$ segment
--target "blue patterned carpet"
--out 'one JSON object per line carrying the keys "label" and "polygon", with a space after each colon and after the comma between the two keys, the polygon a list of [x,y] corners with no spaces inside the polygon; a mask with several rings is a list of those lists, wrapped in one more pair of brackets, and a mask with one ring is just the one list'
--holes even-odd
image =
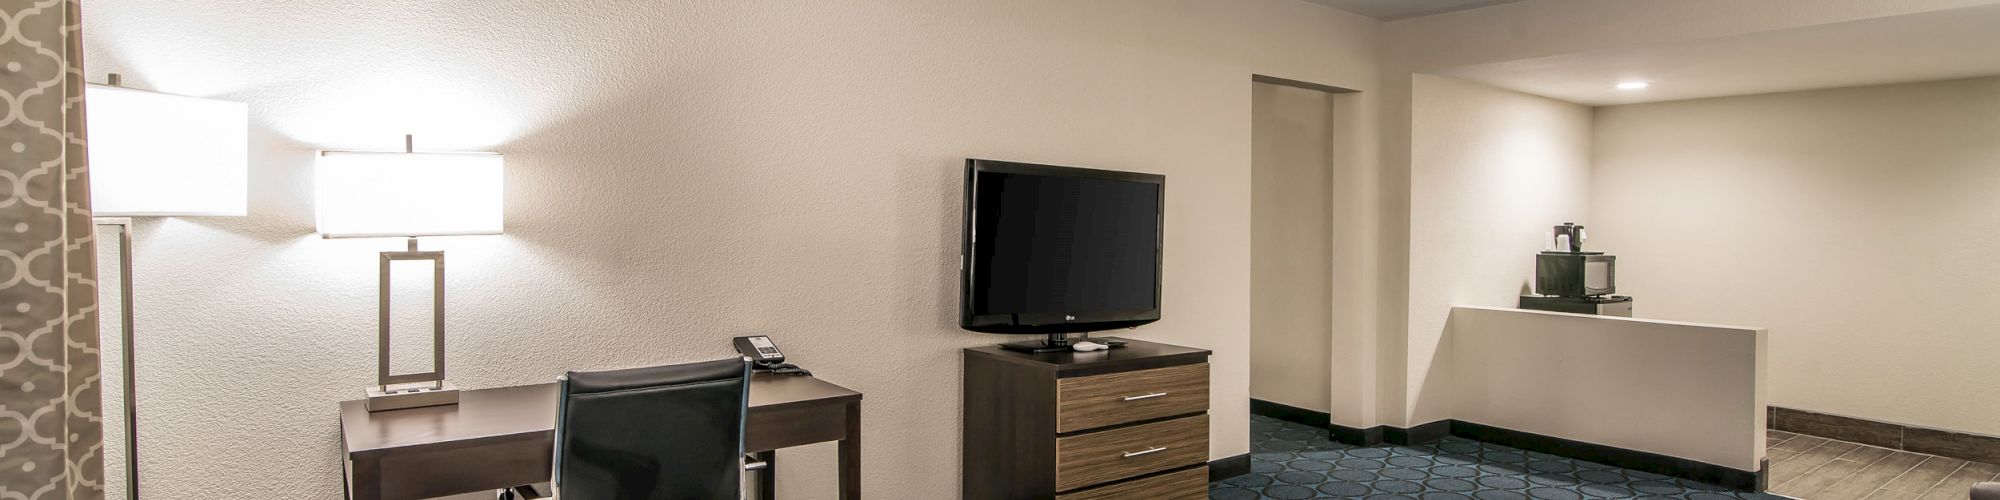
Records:
{"label": "blue patterned carpet", "polygon": [[1429,445],[1356,447],[1332,442],[1326,430],[1256,415],[1252,417],[1252,473],[1210,484],[1211,500],[1341,498],[1449,500],[1519,500],[1530,499],[1571,500],[1625,498],[1708,500],[1745,499],[1778,499],[1782,497],[1731,491],[1722,487],[1453,437]]}

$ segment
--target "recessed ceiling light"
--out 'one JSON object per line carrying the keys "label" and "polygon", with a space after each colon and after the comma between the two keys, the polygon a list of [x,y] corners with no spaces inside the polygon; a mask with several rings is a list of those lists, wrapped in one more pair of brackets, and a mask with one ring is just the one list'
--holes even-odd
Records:
{"label": "recessed ceiling light", "polygon": [[1627,82],[1617,83],[1616,88],[1620,90],[1638,90],[1647,88],[1650,86],[1650,82],[1640,81],[1631,81]]}

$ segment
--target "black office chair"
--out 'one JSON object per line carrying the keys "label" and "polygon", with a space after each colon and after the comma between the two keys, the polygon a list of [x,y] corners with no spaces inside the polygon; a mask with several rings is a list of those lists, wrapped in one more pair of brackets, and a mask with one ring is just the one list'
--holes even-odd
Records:
{"label": "black office chair", "polygon": [[[740,499],[741,473],[744,469],[743,438],[750,365],[742,358],[706,362],[597,372],[570,372],[560,379],[553,477],[554,493],[562,500],[633,500]],[[540,496],[531,488],[519,488],[500,494],[502,499]]]}
{"label": "black office chair", "polygon": [[2000,482],[1986,482],[1975,484],[1970,495],[1971,500],[2000,500]]}

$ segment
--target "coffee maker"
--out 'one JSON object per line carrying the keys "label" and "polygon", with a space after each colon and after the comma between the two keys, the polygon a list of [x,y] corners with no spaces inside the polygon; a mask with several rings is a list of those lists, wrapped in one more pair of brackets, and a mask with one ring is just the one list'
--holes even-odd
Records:
{"label": "coffee maker", "polygon": [[1535,295],[1525,295],[1520,298],[1520,308],[1561,312],[1632,317],[1632,297],[1615,295],[1615,257],[1601,252],[1584,251],[1583,242],[1588,239],[1584,226],[1566,222],[1557,226],[1548,235],[1544,250],[1536,256]]}

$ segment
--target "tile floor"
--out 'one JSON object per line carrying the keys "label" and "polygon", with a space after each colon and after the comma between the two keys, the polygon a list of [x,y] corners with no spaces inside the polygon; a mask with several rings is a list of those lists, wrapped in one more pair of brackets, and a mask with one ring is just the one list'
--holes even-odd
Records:
{"label": "tile floor", "polygon": [[2000,466],[1875,447],[1773,430],[1768,432],[1769,492],[1809,500],[1907,500],[1965,500],[1972,483],[1983,481],[2000,481]]}
{"label": "tile floor", "polygon": [[1508,500],[1526,499],[1647,498],[1705,500],[1777,498],[1772,496],[1733,491],[1717,486],[1453,437],[1429,445],[1356,447],[1331,442],[1325,430],[1261,416],[1252,416],[1252,473],[1210,484],[1211,500],[1341,498],[1449,500],[1453,499]]}

